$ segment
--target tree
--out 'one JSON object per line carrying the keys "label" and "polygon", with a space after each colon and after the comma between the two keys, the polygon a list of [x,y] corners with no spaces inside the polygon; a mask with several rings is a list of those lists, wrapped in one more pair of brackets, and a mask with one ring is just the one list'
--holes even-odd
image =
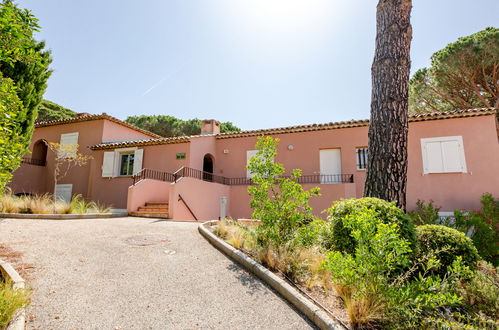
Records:
{"label": "tree", "polygon": [[48,100],[43,99],[39,106],[38,113],[37,122],[45,121],[58,120],[62,119],[73,118],[77,113],[72,110],[55,103]]}
{"label": "tree", "polygon": [[274,162],[277,152],[277,144],[279,140],[271,137],[259,137],[256,145],[257,151],[256,155],[251,157],[247,168],[252,175],[251,179],[254,184],[248,187],[248,192],[251,197],[250,206],[253,210],[252,218],[260,220],[261,224],[257,228],[257,242],[264,247],[274,244],[278,246],[290,241],[299,227],[311,222],[314,218],[309,202],[310,198],[314,196],[319,196],[319,187],[314,187],[306,192],[298,181],[302,174],[301,170],[294,169],[290,177],[283,176],[285,171],[283,165]]}
{"label": "tree", "polygon": [[[24,133],[27,133],[26,119],[22,101],[18,95],[19,89],[15,81],[6,77],[0,71],[0,193],[4,190],[5,186],[10,180],[13,172],[20,164],[21,159],[28,149]],[[2,67],[15,65],[20,62],[29,65],[38,61],[40,54],[33,50],[33,31],[37,31],[39,27],[36,18],[27,10],[22,10],[13,5],[11,1],[5,1],[0,4],[0,61]]]}
{"label": "tree", "polygon": [[23,136],[24,143],[26,147],[30,144],[35,122],[38,116],[38,109],[47,86],[47,83],[52,71],[48,69],[51,62],[50,51],[45,51],[45,42],[36,42],[33,38],[32,43],[30,47],[30,51],[37,55],[37,60],[28,62],[19,61],[12,63],[4,62],[0,62],[0,70],[4,76],[13,80],[18,88],[16,90],[18,96],[23,104],[22,111],[19,112],[18,117],[20,121],[21,127],[19,134]]}
{"label": "tree", "polygon": [[406,206],[408,119],[408,86],[410,67],[410,46],[412,35],[412,28],[410,22],[410,15],[412,7],[412,0],[379,0],[377,7],[377,28],[375,54],[372,66],[372,84],[371,117],[368,136],[369,140],[368,144],[370,157],[367,168],[367,176],[365,186],[365,197],[376,197],[389,201],[394,201],[404,210]]}
{"label": "tree", "polygon": [[[165,137],[197,135],[201,133],[201,120],[196,118],[188,120],[182,120],[172,116],[164,115],[142,115],[138,116],[131,116],[124,120],[128,123],[141,128]],[[230,122],[224,122],[220,124],[222,133],[229,132],[240,131],[240,129]]]}
{"label": "tree", "polygon": [[53,152],[55,156],[54,175],[54,190],[59,181],[63,179],[68,174],[70,170],[76,166],[85,166],[92,157],[87,155],[80,154],[78,151],[79,146],[71,144],[63,144],[52,142],[48,142],[50,143],[46,143],[49,150]]}
{"label": "tree", "polygon": [[461,38],[432,55],[430,68],[422,68],[413,75],[410,82],[410,105],[409,112],[414,113],[447,111],[480,107],[499,107],[499,28],[489,27],[469,36]]}

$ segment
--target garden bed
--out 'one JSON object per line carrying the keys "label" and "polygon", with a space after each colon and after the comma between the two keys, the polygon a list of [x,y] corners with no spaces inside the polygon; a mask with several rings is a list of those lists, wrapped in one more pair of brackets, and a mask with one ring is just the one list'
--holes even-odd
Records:
{"label": "garden bed", "polygon": [[38,214],[16,213],[0,213],[0,218],[28,219],[54,220],[72,220],[85,219],[108,218],[114,218],[127,216],[129,214],[126,212],[122,212],[118,213],[98,213],[76,214]]}
{"label": "garden bed", "polygon": [[[1,312],[0,327],[2,327],[2,323],[8,324],[6,330],[21,330],[25,328],[25,310],[26,304],[22,301],[28,301],[26,297],[29,294],[25,290],[25,284],[24,280],[10,264],[0,259],[0,306]],[[17,293],[10,293],[11,289],[17,291]],[[22,306],[18,309],[13,306]],[[12,316],[8,314],[12,311]]]}
{"label": "garden bed", "polygon": [[[214,232],[214,227],[221,222],[217,221],[209,221],[198,226],[200,233],[213,245],[264,281],[278,292],[299,310],[303,313],[316,325],[322,329],[348,329],[348,318],[345,310],[341,305],[338,297],[335,296],[331,290],[327,291],[318,287],[306,288],[295,283],[282,273],[269,270],[258,263],[248,250],[244,249],[237,249],[220,238]],[[247,225],[246,221],[241,222]]]}

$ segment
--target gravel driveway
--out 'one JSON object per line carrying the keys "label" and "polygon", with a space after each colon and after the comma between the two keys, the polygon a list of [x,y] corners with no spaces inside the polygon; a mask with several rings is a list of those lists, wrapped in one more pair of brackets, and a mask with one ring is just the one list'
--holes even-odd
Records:
{"label": "gravel driveway", "polygon": [[306,329],[312,327],[308,321],[268,287],[234,263],[204,240],[197,232],[197,224],[128,217],[130,218],[61,221],[8,219],[0,221],[0,242],[24,254],[23,261],[35,265],[29,284],[34,290],[32,304],[27,312],[27,329]]}

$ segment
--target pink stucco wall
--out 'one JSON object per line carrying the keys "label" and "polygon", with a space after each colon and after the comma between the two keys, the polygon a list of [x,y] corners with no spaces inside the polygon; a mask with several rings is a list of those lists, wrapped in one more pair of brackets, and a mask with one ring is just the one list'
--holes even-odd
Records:
{"label": "pink stucco wall", "polygon": [[[433,200],[445,211],[456,209],[478,209],[480,196],[487,191],[499,197],[499,147],[495,115],[416,122],[409,123],[408,209],[412,209],[418,199]],[[317,215],[334,201],[342,197],[362,197],[366,172],[356,170],[356,147],[366,147],[368,127],[359,127],[273,135],[280,139],[276,161],[283,163],[288,172],[296,167],[302,169],[304,175],[319,173],[320,167],[320,149],[341,148],[342,173],[354,175],[354,184],[322,185],[322,197],[312,202]],[[97,120],[71,124],[37,128],[32,139],[33,143],[41,139],[58,142],[62,133],[79,132],[80,152],[93,156],[88,166],[75,169],[59,183],[73,183],[73,193],[80,193],[87,197],[118,208],[126,208],[128,188],[132,183],[131,177],[102,178],[103,151],[92,151],[86,147],[99,143],[103,140],[123,140],[129,138],[144,138],[144,134],[104,120]],[[214,136],[193,137],[189,143],[184,143],[138,147],[144,150],[143,168],[149,168],[172,173],[184,165],[202,170],[204,155],[211,154],[214,160],[214,173],[227,177],[246,177],[246,151],[255,149],[256,137],[218,139]],[[219,197],[225,193],[229,198],[229,215],[233,217],[248,217],[252,213],[248,205],[247,186],[234,186],[228,187],[187,178],[174,185],[174,195],[180,193],[194,210],[210,218],[219,217]],[[420,138],[462,136],[468,173],[431,174],[423,175]],[[11,186],[14,192],[31,192],[40,193],[53,191],[53,156],[49,154],[47,167],[22,165],[16,172]],[[180,217],[187,217],[185,207],[174,201],[173,210]],[[186,153],[186,159],[176,159],[176,153]],[[288,145],[293,145],[293,150],[288,150]]]}
{"label": "pink stucco wall", "polygon": [[134,185],[128,187],[127,202],[127,212],[137,211],[138,208],[145,205],[146,202],[168,202],[169,198],[169,191],[172,184],[169,182],[157,181],[155,180],[145,179],[140,181]]}
{"label": "pink stucco wall", "polygon": [[[419,122],[411,123],[409,133],[409,155],[407,201],[409,209],[414,208],[417,200],[433,200],[436,205],[442,206],[441,211],[452,211],[456,209],[467,209],[476,210],[480,208],[479,200],[481,195],[487,192],[491,193],[497,198],[499,194],[499,146],[494,115],[469,118],[453,119]],[[422,154],[420,140],[421,138],[442,137],[445,136],[462,136],[463,140],[465,157],[468,173],[457,173],[423,174]]]}
{"label": "pink stucco wall", "polygon": [[[112,150],[98,150],[92,152],[93,159],[91,165],[91,183],[88,194],[89,198],[96,200],[108,205],[112,205],[116,208],[123,209],[127,208],[127,199],[128,189],[133,183],[131,176],[122,177],[108,178],[102,177],[102,172],[103,156],[105,151],[114,151]],[[149,146],[142,146],[137,148],[144,150],[143,155],[143,168],[147,168],[172,173],[183,166],[187,166],[188,158],[189,143],[181,143],[177,144],[173,144]],[[187,159],[176,159],[176,153],[186,153]]]}
{"label": "pink stucco wall", "polygon": [[108,120],[104,120],[103,123],[102,141],[111,141],[131,139],[148,139],[153,138],[149,135],[141,132]]}
{"label": "pink stucco wall", "polygon": [[[203,220],[218,219],[220,215],[220,197],[230,197],[230,187],[225,185],[203,181],[191,178],[183,178],[176,183],[171,185],[169,200],[169,206],[170,218],[177,220],[192,220],[193,218],[184,205],[179,199],[179,194],[183,198],[198,220]],[[230,200],[228,207],[230,210]]]}
{"label": "pink stucco wall", "polygon": [[[356,195],[356,187],[354,183],[347,183],[345,184],[304,184],[303,186],[305,190],[309,190],[314,187],[319,187],[320,189],[321,196],[310,198],[310,204],[314,211],[314,215],[325,219],[327,215],[323,211],[330,207],[334,201],[344,198],[354,198]],[[247,192],[248,186],[244,186],[231,186],[229,202],[230,207],[229,216],[235,219],[240,218],[251,218],[252,210],[249,205],[250,203],[250,197]]]}

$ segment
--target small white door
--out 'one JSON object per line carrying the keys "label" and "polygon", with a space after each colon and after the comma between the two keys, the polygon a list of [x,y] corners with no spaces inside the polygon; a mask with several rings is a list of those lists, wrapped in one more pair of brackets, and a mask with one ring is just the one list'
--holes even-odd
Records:
{"label": "small white door", "polygon": [[55,186],[55,190],[54,194],[57,200],[62,200],[67,202],[68,204],[71,200],[72,194],[72,184],[58,184]]}
{"label": "small white door", "polygon": [[341,149],[326,149],[320,150],[320,165],[321,183],[325,184],[342,183],[341,176],[342,172],[341,165]]}

